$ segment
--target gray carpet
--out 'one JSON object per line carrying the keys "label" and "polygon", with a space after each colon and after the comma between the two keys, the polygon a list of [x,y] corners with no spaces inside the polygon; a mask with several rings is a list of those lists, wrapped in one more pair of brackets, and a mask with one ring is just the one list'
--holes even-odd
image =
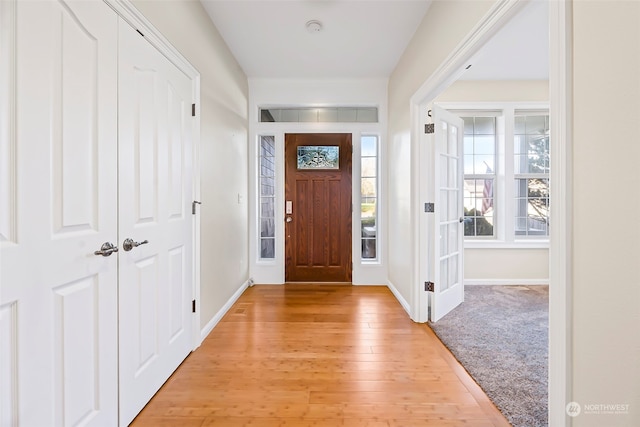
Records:
{"label": "gray carpet", "polygon": [[438,322],[428,324],[481,387],[514,427],[540,427],[548,425],[547,405],[548,393],[548,286],[466,286],[464,302]]}

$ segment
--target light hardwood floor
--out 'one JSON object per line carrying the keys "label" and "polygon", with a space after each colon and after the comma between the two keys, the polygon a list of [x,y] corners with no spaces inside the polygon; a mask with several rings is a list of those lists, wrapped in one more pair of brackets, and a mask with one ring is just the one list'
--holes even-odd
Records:
{"label": "light hardwood floor", "polygon": [[507,421],[433,333],[427,325],[413,323],[387,288],[338,285],[288,284],[284,286],[256,286],[246,291],[198,349],[190,355],[134,421],[133,426],[225,426],[284,426],[303,427],[310,426],[391,427],[432,426],[444,427],[459,426],[510,426]]}

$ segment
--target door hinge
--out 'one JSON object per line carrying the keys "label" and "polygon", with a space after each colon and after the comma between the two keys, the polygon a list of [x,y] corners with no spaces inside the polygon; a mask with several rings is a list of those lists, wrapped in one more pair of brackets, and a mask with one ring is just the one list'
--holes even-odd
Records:
{"label": "door hinge", "polygon": [[433,123],[429,124],[425,124],[425,134],[434,134],[435,132],[435,124]]}
{"label": "door hinge", "polygon": [[429,203],[425,203],[425,212],[429,213],[433,213],[435,210],[435,204],[431,202],[427,202]]}
{"label": "door hinge", "polygon": [[196,207],[197,203],[199,205],[203,204],[199,201],[193,201],[192,204],[192,214],[195,215],[196,213]]}
{"label": "door hinge", "polygon": [[195,313],[196,311],[196,300],[194,300],[196,299],[192,300],[192,313]]}
{"label": "door hinge", "polygon": [[430,281],[426,281],[428,282],[425,282],[425,291],[430,292],[434,292],[434,283]]}
{"label": "door hinge", "polygon": [[195,117],[196,113],[196,104],[192,104],[192,116]]}

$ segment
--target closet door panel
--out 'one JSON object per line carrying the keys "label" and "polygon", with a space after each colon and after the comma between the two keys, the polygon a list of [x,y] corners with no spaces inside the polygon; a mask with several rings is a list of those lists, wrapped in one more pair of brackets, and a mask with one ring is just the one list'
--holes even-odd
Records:
{"label": "closet door panel", "polygon": [[[133,419],[188,354],[192,348],[190,331],[191,317],[193,245],[192,217],[190,210],[192,179],[191,102],[192,82],[127,23],[121,20],[119,38],[119,231],[121,245],[124,251],[119,254],[120,372],[120,425],[126,425]],[[136,243],[128,252],[124,245],[124,238]]]}
{"label": "closet door panel", "polygon": [[1,111],[10,131],[2,133],[2,151],[10,154],[3,161],[3,199],[9,201],[9,219],[2,222],[0,290],[0,317],[3,334],[0,369],[3,375],[0,408],[0,424],[25,426],[110,425],[117,423],[117,256],[94,255],[105,242],[117,243],[117,15],[101,1],[2,1],[2,39],[14,44],[1,50],[3,70],[2,82],[10,94]]}

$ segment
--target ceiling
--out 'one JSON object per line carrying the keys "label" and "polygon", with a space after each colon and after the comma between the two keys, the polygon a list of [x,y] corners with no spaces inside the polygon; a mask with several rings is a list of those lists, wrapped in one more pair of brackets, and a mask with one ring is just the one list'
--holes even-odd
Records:
{"label": "ceiling", "polygon": [[[200,0],[232,52],[249,78],[298,78],[302,79],[385,78],[389,76],[430,6],[430,0]],[[546,79],[548,75],[548,18],[546,1],[531,2],[470,61],[474,65],[461,77],[468,80],[505,79]],[[321,31],[308,31],[304,24],[312,20],[318,20],[322,26]]]}
{"label": "ceiling", "polygon": [[[248,77],[279,78],[351,78],[388,77],[392,71],[429,7],[430,0],[218,0],[201,0],[212,20]],[[304,27],[309,20],[319,20],[323,27],[321,31],[311,33]]]}
{"label": "ceiling", "polygon": [[473,66],[464,73],[460,79],[465,80],[547,80],[549,64],[549,40],[548,7],[547,1],[532,1],[506,24],[482,49],[470,62]]}

